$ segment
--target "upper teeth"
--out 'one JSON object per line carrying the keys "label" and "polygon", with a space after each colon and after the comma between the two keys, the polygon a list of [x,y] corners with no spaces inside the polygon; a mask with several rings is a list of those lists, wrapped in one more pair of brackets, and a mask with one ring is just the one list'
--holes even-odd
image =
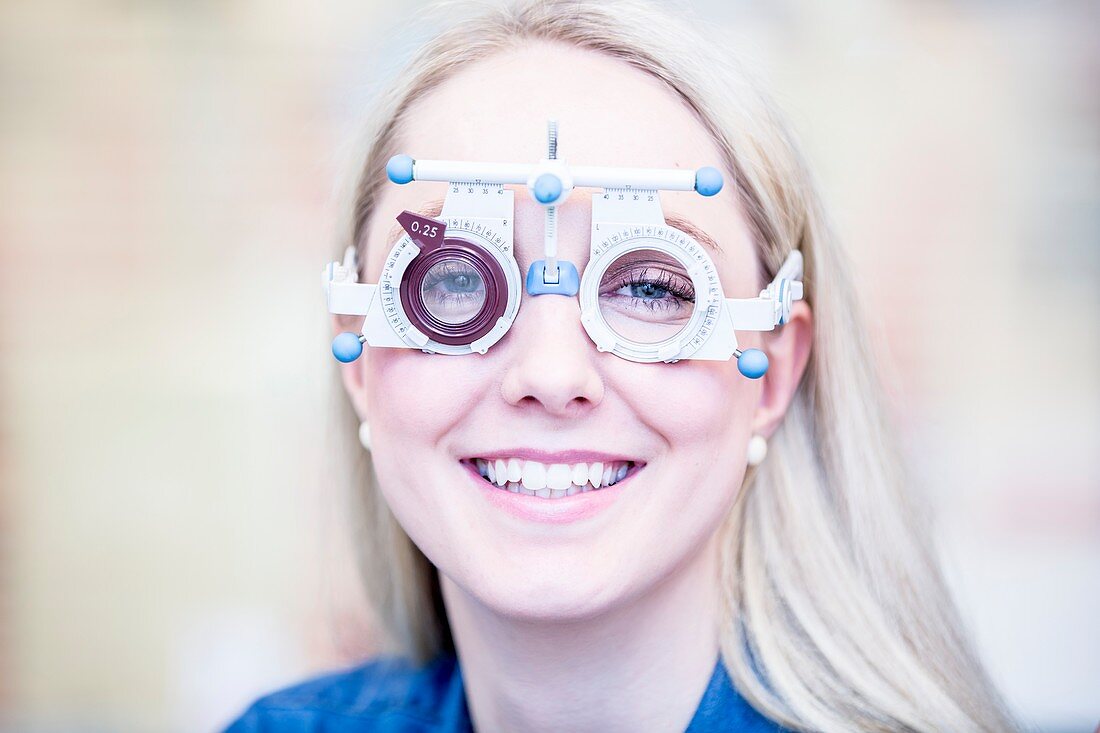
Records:
{"label": "upper teeth", "polygon": [[502,487],[509,483],[517,484],[508,488],[518,492],[520,483],[525,493],[537,493],[548,498],[576,493],[611,485],[626,477],[631,462],[625,461],[566,464],[544,464],[536,461],[507,458],[488,459],[476,458],[475,463],[482,476]]}

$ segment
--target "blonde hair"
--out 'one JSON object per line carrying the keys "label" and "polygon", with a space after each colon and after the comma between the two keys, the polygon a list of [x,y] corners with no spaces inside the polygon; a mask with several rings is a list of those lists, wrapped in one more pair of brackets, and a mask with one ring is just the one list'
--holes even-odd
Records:
{"label": "blonde hair", "polygon": [[[723,44],[694,30],[683,6],[670,11],[643,0],[522,0],[502,3],[437,3],[429,12],[452,20],[423,46],[376,103],[350,204],[350,232],[337,251],[354,242],[364,263],[365,233],[385,181],[385,163],[397,151],[398,135],[418,98],[467,64],[538,38],[610,55],[664,82],[693,112],[721,151],[754,237],[761,269],[772,275],[793,247],[804,253],[807,300],[816,315],[810,363],[784,421],[772,437],[766,462],[746,474],[741,495],[722,528],[721,581],[723,588],[722,657],[741,693],[763,714],[791,728],[828,731],[937,730],[1007,731],[1014,727],[967,640],[932,551],[926,517],[909,490],[881,399],[881,390],[846,255],[830,231],[811,177],[786,127],[772,104],[733,59],[715,50]],[[453,649],[436,570],[400,528],[374,484],[373,472],[361,448],[349,437],[362,520],[357,537],[367,592],[391,641],[403,653],[419,661]],[[346,436],[354,436],[357,420],[346,399]]]}

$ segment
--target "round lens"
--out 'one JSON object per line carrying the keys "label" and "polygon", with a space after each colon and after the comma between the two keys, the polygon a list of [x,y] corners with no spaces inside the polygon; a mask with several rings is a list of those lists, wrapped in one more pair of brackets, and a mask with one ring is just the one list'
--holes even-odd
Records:
{"label": "round lens", "polygon": [[439,321],[448,325],[456,325],[468,322],[480,313],[486,301],[486,286],[478,271],[468,263],[458,259],[444,259],[431,266],[425,273],[420,286],[420,297],[428,312]]}
{"label": "round lens", "polygon": [[614,260],[603,274],[599,288],[599,306],[602,317],[609,327],[622,337],[638,343],[655,344],[677,335],[690,322],[695,306],[695,294],[692,280],[684,265],[678,259],[658,250],[643,249],[628,252]]}

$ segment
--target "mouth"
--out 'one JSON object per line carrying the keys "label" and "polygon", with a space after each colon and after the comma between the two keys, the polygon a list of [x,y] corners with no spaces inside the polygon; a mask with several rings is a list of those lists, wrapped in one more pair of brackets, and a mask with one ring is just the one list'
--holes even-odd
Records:
{"label": "mouth", "polygon": [[512,456],[464,457],[460,462],[491,486],[501,491],[538,497],[551,501],[586,493],[596,493],[624,482],[642,470],[646,464],[640,461],[628,460],[602,460],[548,463]]}

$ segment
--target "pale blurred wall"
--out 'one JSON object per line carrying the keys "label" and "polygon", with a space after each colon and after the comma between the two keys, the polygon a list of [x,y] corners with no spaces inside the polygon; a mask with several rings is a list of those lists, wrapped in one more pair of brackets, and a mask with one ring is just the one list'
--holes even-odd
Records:
{"label": "pale blurred wall", "polygon": [[[416,41],[391,34],[399,9],[345,0],[315,7],[236,2],[6,2],[0,10],[0,707],[19,730],[193,731],[218,727],[261,691],[371,653],[377,646],[353,579],[324,437],[331,428],[333,371],[317,274],[334,249],[331,194],[369,95]],[[1047,730],[1091,730],[1100,716],[1100,362],[1097,291],[1100,269],[1100,13],[1094,3],[718,1],[700,3],[750,57],[794,122],[862,276],[908,450],[940,513],[943,555],[963,609],[1000,684],[1024,720]]]}

